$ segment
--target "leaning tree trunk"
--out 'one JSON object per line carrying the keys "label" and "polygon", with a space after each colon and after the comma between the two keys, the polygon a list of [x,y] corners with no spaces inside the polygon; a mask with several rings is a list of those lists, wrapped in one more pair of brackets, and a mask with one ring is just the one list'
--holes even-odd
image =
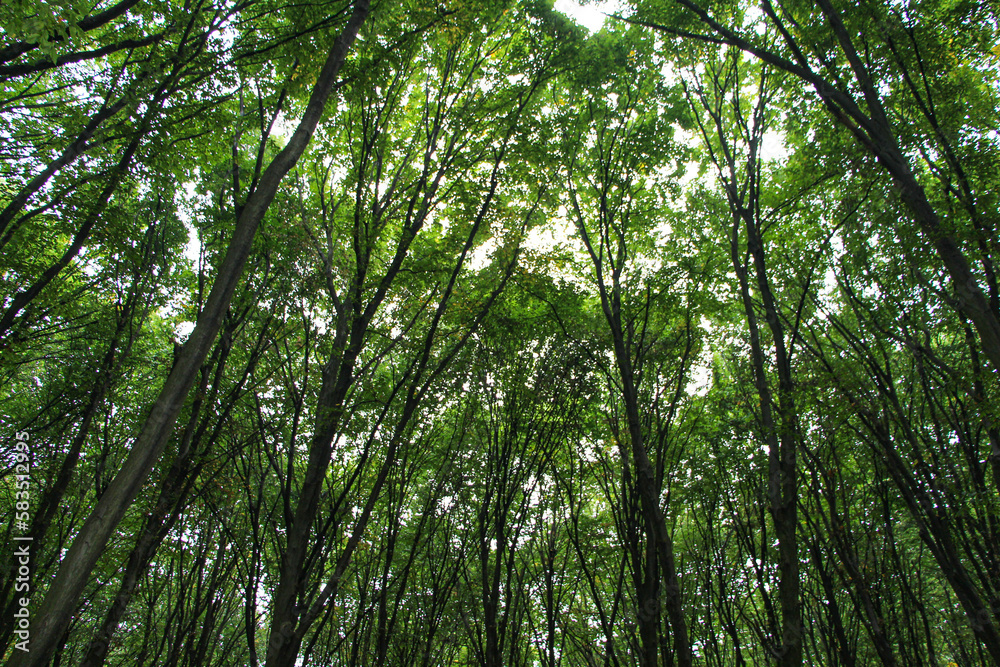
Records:
{"label": "leaning tree trunk", "polygon": [[181,351],[122,467],[84,524],[65,557],[43,601],[34,615],[30,652],[16,655],[11,664],[20,667],[41,667],[49,662],[69,624],[92,572],[108,541],[155,464],[171,434],[174,423],[220,328],[250,252],[255,233],[274,197],[281,182],[305,150],[319,121],[348,51],[369,11],[369,0],[357,0],[350,19],[330,50],[299,125],[286,146],[271,162],[261,177],[258,187],[250,196],[238,220],[224,260],[196,326]]}

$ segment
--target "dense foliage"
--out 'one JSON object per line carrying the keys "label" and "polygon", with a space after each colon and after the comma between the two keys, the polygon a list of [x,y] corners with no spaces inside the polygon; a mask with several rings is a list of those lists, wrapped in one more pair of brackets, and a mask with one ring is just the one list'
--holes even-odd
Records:
{"label": "dense foliage", "polygon": [[0,598],[4,662],[14,665],[660,666],[825,665],[1000,666],[1000,288],[993,256],[1000,256],[1000,18],[995,2],[862,0],[634,0],[592,34],[542,0],[319,0],[299,4],[277,0],[17,0],[0,7],[0,490],[5,542]]}

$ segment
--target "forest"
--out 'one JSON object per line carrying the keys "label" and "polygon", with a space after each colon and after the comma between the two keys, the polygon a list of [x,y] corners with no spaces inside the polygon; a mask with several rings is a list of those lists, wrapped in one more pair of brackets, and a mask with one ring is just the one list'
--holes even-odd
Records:
{"label": "forest", "polygon": [[551,0],[9,0],[0,6],[0,516],[0,658],[11,667],[77,666],[424,667],[1000,667],[1000,277],[1000,6],[996,0],[630,0],[588,8],[607,17],[592,31]]}

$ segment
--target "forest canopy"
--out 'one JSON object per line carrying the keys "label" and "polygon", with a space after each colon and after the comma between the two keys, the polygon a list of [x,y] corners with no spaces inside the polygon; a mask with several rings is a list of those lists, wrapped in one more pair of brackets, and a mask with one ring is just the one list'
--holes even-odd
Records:
{"label": "forest canopy", "polygon": [[1000,251],[1000,8],[991,0],[633,0],[616,4],[595,32],[543,0],[13,0],[0,7],[0,499],[5,541],[0,582],[2,656],[6,665],[203,665],[393,667],[1000,666],[1000,289],[993,255]]}

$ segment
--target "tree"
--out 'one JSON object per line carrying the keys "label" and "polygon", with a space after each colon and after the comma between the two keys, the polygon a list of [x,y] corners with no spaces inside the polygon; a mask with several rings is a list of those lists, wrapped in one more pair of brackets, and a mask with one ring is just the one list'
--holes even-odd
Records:
{"label": "tree", "polygon": [[914,4],[639,2],[592,35],[544,1],[347,2],[47,3],[19,0],[0,9],[0,495],[8,541],[31,545],[2,557],[0,637],[10,664],[531,665],[582,667],[1000,664],[998,353],[1000,308],[994,272],[997,152],[996,15],[988,6],[924,1]]}

